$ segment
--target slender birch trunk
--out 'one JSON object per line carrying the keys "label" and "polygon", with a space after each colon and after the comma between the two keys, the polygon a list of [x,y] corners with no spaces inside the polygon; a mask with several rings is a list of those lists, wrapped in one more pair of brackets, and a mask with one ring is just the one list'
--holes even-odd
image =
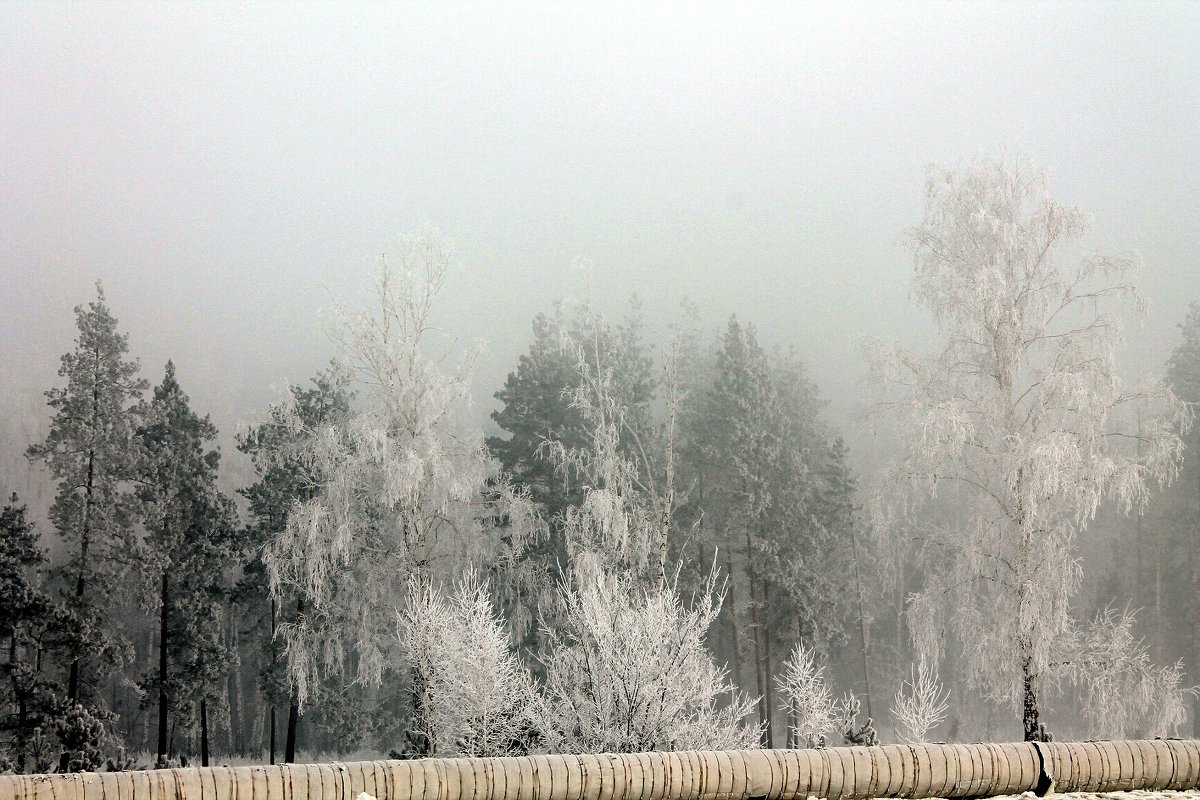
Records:
{"label": "slender birch trunk", "polygon": [[852,548],[853,571],[856,589],[860,634],[863,675],[866,708],[868,718],[874,719],[869,669],[869,634],[865,614],[863,589],[861,580],[859,551],[857,546],[856,527],[852,522],[849,530]]}
{"label": "slender birch trunk", "polygon": [[753,536],[750,526],[746,525],[746,569],[748,585],[750,618],[756,683],[758,715],[759,721],[764,724],[762,740],[764,746],[769,746],[770,733],[766,726],[769,721],[769,710],[767,706],[767,696],[766,677],[764,671],[763,645],[760,626],[757,576],[753,559]]}

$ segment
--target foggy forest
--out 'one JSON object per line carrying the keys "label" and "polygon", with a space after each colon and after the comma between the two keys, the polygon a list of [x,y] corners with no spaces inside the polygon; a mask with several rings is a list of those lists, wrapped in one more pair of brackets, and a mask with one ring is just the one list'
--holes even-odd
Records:
{"label": "foggy forest", "polygon": [[0,259],[7,288],[0,327],[0,773],[38,773],[363,759],[826,747],[848,744],[1145,739],[1200,735],[1200,205],[1200,107],[1197,6],[871,5],[606,9],[472,8],[459,19],[434,6],[91,6],[8,4],[0,15]]}

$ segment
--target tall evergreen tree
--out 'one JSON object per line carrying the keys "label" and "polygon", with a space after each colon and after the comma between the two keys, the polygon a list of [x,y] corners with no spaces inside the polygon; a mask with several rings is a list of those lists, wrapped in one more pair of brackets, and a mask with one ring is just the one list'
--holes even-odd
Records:
{"label": "tall evergreen tree", "polygon": [[207,448],[218,432],[208,417],[196,415],[176,378],[174,364],[168,360],[163,380],[141,411],[142,423],[136,432],[141,458],[138,495],[145,531],[143,564],[151,565],[159,624],[157,670],[144,681],[147,693],[156,692],[158,717],[157,759],[163,765],[172,753],[170,718],[191,729],[199,715],[202,757],[207,750],[207,701],[215,695],[229,655],[219,638],[223,593],[226,588],[226,568],[232,548],[233,505],[216,487],[220,451]]}
{"label": "tall evergreen tree", "polygon": [[73,620],[63,605],[43,588],[38,577],[48,560],[39,546],[34,526],[27,518],[26,508],[14,494],[0,512],[0,642],[5,647],[0,662],[0,738],[0,762],[19,773],[26,772],[28,767],[41,768],[29,758],[30,742],[43,731],[50,731],[65,711],[63,698],[51,675],[41,667],[43,658],[54,653],[69,636]]}
{"label": "tall evergreen tree", "polygon": [[731,316],[707,371],[710,382],[682,413],[683,471],[701,490],[695,502],[703,502],[702,512],[714,553],[724,553],[725,567],[731,582],[727,604],[735,685],[740,679],[743,612],[751,641],[755,693],[758,697],[758,716],[766,738],[770,735],[770,681],[765,669],[770,632],[763,619],[762,553],[757,537],[767,498],[757,477],[762,474],[762,458],[769,445],[765,423],[772,395],[767,357],[758,343],[753,326],[745,326]]}
{"label": "tall evergreen tree", "polygon": [[822,404],[796,353],[785,351],[771,355],[769,362],[773,400],[766,424],[773,440],[762,476],[770,500],[764,510],[765,522],[759,539],[763,555],[764,584],[773,595],[767,611],[771,626],[783,640],[801,639],[822,649],[843,637],[843,611],[849,608],[847,587],[851,582],[851,537],[854,518],[854,480],[848,464],[846,446],[818,420]]}
{"label": "tall evergreen tree", "polygon": [[116,555],[129,543],[130,479],[134,471],[133,408],[147,384],[137,377],[139,362],[128,358],[128,342],[106,304],[102,288],[97,283],[97,299],[75,309],[78,332],[74,349],[62,356],[59,374],[67,384],[44,392],[53,413],[47,438],[27,451],[28,458],[45,463],[58,486],[50,517],[60,537],[69,545],[69,558],[60,571],[67,586],[64,597],[74,614],[67,657],[67,703],[96,702],[93,681],[104,676],[117,659],[114,636],[119,629],[109,617]]}
{"label": "tall evergreen tree", "polygon": [[585,446],[586,430],[578,410],[573,407],[571,394],[580,381],[576,356],[566,337],[562,307],[557,305],[551,315],[539,314],[533,320],[533,340],[527,353],[521,355],[516,370],[509,373],[503,388],[494,395],[503,405],[490,416],[508,436],[489,436],[486,445],[515,483],[528,489],[532,499],[543,508],[548,516],[559,516],[567,506],[579,502],[579,487],[567,485],[557,473],[554,464],[544,451],[544,442],[559,441],[572,448]]}
{"label": "tall evergreen tree", "polygon": [[538,314],[533,321],[534,340],[495,396],[503,405],[490,416],[507,436],[488,436],[487,446],[516,485],[526,488],[548,518],[559,517],[568,505],[577,505],[582,498],[583,488],[559,471],[545,444],[555,442],[570,451],[588,446],[589,426],[574,400],[587,372],[608,375],[611,391],[628,416],[629,430],[622,432],[623,449],[632,449],[634,436],[643,435],[649,424],[649,405],[655,389],[652,359],[644,341],[639,308],[635,300],[625,321],[615,326],[590,306],[581,306],[569,321],[559,304],[550,315]]}
{"label": "tall evergreen tree", "polygon": [[[830,436],[817,419],[821,404],[796,355],[790,352],[770,354],[759,344],[755,328],[731,317],[715,348],[706,354],[693,346],[687,384],[689,395],[680,412],[680,473],[683,484],[692,487],[679,520],[698,526],[702,558],[718,558],[729,579],[724,617],[728,631],[728,652],[737,683],[744,663],[753,670],[752,684],[759,699],[758,712],[766,745],[773,743],[773,701],[775,658],[799,638],[822,647],[841,634],[842,616],[838,613],[840,586],[848,564],[849,543],[839,516],[852,495],[853,485],[828,465]],[[749,658],[744,658],[742,640],[749,641]]]}

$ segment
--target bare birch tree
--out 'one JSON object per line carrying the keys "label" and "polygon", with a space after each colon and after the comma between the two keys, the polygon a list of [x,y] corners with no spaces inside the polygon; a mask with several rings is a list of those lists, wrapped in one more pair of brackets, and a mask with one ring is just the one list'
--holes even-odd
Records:
{"label": "bare birch tree", "polygon": [[[1074,538],[1107,499],[1130,511],[1142,509],[1152,481],[1167,482],[1177,470],[1188,411],[1157,378],[1128,382],[1117,375],[1116,358],[1122,327],[1111,306],[1123,300],[1145,307],[1131,279],[1138,260],[1133,254],[1083,256],[1067,265],[1068,250],[1090,227],[1084,213],[1049,199],[1045,174],[1022,159],[1013,163],[979,162],[957,170],[933,169],[929,175],[925,222],[908,232],[915,254],[914,297],[932,313],[942,338],[941,351],[923,358],[896,347],[875,346],[872,353],[873,385],[899,390],[900,397],[882,400],[875,410],[898,412],[907,431],[901,459],[890,473],[876,510],[881,531],[894,537],[904,532],[923,549],[926,583],[910,604],[909,615],[921,651],[936,658],[940,615],[951,614],[964,651],[968,684],[994,700],[1020,707],[1025,739],[1039,738],[1042,676],[1051,665],[1056,640],[1070,629],[1069,602],[1080,581]],[[964,523],[949,530],[927,523],[916,512],[941,492],[962,505]],[[1134,424],[1134,407],[1145,415],[1139,431]]]}

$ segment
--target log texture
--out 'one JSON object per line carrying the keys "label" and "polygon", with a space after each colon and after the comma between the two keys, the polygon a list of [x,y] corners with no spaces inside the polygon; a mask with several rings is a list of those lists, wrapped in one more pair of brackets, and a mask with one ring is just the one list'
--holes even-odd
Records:
{"label": "log texture", "polygon": [[799,750],[758,750],[727,752],[658,752],[627,754],[539,755],[513,758],[437,759],[271,766],[190,768],[109,773],[0,776],[0,800],[355,800],[363,792],[381,800],[713,800],[898,797],[978,797],[1052,791],[1188,790],[1200,788],[1200,742],[1192,740],[1113,741],[1109,742],[897,745]]}

